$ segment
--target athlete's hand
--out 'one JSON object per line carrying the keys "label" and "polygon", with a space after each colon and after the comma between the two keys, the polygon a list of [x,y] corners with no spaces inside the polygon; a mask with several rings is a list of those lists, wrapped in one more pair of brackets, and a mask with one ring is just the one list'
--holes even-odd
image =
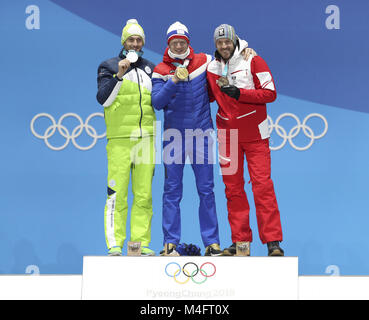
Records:
{"label": "athlete's hand", "polygon": [[118,70],[117,77],[121,79],[128,69],[130,65],[130,61],[128,59],[124,59],[120,61],[119,60],[118,66]]}
{"label": "athlete's hand", "polygon": [[243,56],[245,60],[248,60],[251,55],[256,56],[257,56],[257,54],[255,50],[251,48],[247,48],[243,50],[242,53]]}
{"label": "athlete's hand", "polygon": [[176,73],[175,73],[172,78],[172,81],[176,84],[181,80],[177,77]]}
{"label": "athlete's hand", "polygon": [[228,95],[229,96],[237,100],[239,99],[240,93],[240,89],[237,87],[233,85],[229,85],[221,87],[221,91]]}

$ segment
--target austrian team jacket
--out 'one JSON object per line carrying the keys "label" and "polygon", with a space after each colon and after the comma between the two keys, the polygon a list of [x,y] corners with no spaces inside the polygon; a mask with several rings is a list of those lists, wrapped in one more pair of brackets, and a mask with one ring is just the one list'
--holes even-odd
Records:
{"label": "austrian team jacket", "polygon": [[238,100],[235,99],[222,92],[216,82],[222,75],[225,65],[218,52],[216,52],[214,60],[208,65],[207,72],[207,76],[209,87],[209,92],[211,101],[216,100],[219,106],[216,121],[218,129],[238,129],[238,138],[240,142],[249,142],[269,138],[269,134],[266,103],[273,102],[277,97],[274,81],[271,73],[265,61],[259,56],[252,56],[246,61],[241,52],[247,47],[247,41],[240,40],[231,59],[229,60],[227,78],[230,85],[234,85],[240,89],[240,96]]}

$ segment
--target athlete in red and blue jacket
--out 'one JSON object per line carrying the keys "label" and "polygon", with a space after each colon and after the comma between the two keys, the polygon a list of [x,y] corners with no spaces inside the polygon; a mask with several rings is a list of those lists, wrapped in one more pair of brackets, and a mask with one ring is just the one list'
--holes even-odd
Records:
{"label": "athlete in red and blue jacket", "polygon": [[[184,165],[186,157],[190,158],[196,181],[196,185],[200,200],[199,213],[201,236],[206,249],[205,254],[214,256],[222,254],[219,244],[218,225],[214,192],[212,151],[213,141],[212,135],[213,127],[211,116],[206,76],[206,67],[213,57],[202,53],[196,54],[189,45],[189,38],[188,29],[182,24],[177,22],[170,26],[167,32],[168,47],[165,52],[162,62],[155,67],[152,77],[152,103],[155,109],[164,111],[164,153],[163,157],[165,169],[165,179],[163,199],[163,216],[164,248],[163,255],[176,255],[175,247],[179,244],[181,235],[180,202],[182,198],[182,185]],[[178,72],[180,68],[185,75],[180,80]]]}

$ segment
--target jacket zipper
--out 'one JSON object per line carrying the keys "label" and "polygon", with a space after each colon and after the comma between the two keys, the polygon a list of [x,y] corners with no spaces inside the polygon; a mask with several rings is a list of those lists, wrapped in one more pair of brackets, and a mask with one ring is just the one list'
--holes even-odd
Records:
{"label": "jacket zipper", "polygon": [[141,128],[143,114],[142,105],[141,106],[142,100],[142,96],[140,86],[140,80],[139,75],[137,69],[137,67],[135,67],[135,69],[137,76],[138,82],[138,86],[140,95],[140,99],[139,106],[140,104],[141,115],[139,123],[140,131],[140,136],[142,139],[142,126]]}

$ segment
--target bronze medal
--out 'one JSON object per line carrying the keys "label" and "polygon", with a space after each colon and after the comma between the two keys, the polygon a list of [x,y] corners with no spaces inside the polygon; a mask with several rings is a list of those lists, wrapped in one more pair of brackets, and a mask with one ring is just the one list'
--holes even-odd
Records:
{"label": "bronze medal", "polygon": [[218,86],[221,88],[221,87],[229,85],[229,82],[227,78],[225,77],[220,77],[217,81]]}
{"label": "bronze medal", "polygon": [[176,74],[177,78],[181,80],[185,80],[188,76],[189,74],[187,69],[183,67],[178,67],[176,70]]}

